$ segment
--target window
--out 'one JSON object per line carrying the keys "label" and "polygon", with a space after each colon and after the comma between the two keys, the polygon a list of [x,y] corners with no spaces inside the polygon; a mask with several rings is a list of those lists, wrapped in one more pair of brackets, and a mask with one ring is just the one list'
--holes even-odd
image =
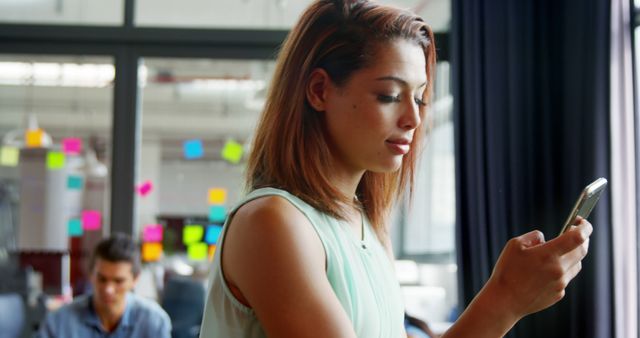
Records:
{"label": "window", "polygon": [[[206,263],[209,250],[214,251],[217,238],[212,235],[207,237],[209,231],[218,231],[224,220],[228,211],[243,195],[245,152],[264,102],[267,84],[269,83],[275,62],[262,60],[181,59],[159,58],[145,58],[141,65],[142,103],[142,140],[138,176],[136,233],[144,234],[145,229],[159,225],[167,235],[162,240],[164,255],[177,255],[191,264]],[[199,233],[190,244],[183,238],[189,228]],[[156,260],[158,256],[148,256],[150,262]]]}
{"label": "window", "polygon": [[[0,169],[0,253],[27,248],[21,241],[35,241],[31,234],[42,235],[46,249],[71,249],[71,283],[84,278],[85,257],[101,234],[113,229],[129,232],[142,241],[146,272],[160,265],[170,271],[205,279],[208,258],[215,248],[213,244],[220,218],[241,197],[244,156],[275,65],[272,59],[281,40],[310,1],[253,0],[212,2],[188,0],[179,3],[163,0],[133,0],[133,25],[123,19],[126,1],[34,0],[0,0],[0,24],[43,25],[36,35],[5,30],[0,40],[5,54],[0,54],[0,134],[3,138]],[[432,323],[446,322],[457,301],[454,232],[455,200],[453,182],[453,145],[448,63],[445,57],[437,66],[436,92],[428,146],[420,164],[413,210],[402,204],[396,213],[393,238],[408,311]],[[53,156],[57,192],[46,199],[61,204],[54,208],[58,216],[55,236],[21,227],[20,210],[33,202],[20,191],[39,183],[21,174],[25,131],[33,121],[52,139],[42,151],[62,151],[65,162],[61,168],[59,155]],[[417,11],[442,39],[438,52],[447,44],[450,16],[450,0],[388,0],[383,2]],[[156,299],[151,280],[162,280],[143,271],[139,292]],[[65,140],[80,139],[81,154],[64,155]],[[99,219],[101,231],[85,230],[81,211],[98,211],[87,215],[87,221]],[[173,28],[209,28],[205,33]],[[142,30],[137,27],[158,27],[162,30]],[[97,175],[101,182],[94,184],[90,175]],[[234,40],[234,34],[244,37],[241,43]],[[58,29],[50,24],[74,26]],[[105,56],[58,55],[62,53]],[[28,53],[48,53],[57,55],[32,55]],[[247,39],[246,30],[253,30]],[[112,139],[112,129],[118,136]]]}
{"label": "window", "polygon": [[409,203],[405,201],[399,205],[395,213],[395,221],[392,227],[396,256],[399,260],[396,266],[403,289],[407,311],[411,314],[427,320],[436,331],[443,331],[454,318],[458,304],[457,281],[457,268],[455,252],[455,169],[452,107],[453,103],[449,87],[449,62],[443,61],[438,63],[432,108],[427,121],[431,126],[425,139],[425,146],[419,163],[413,200]]}
{"label": "window", "polygon": [[0,0],[0,22],[10,23],[31,24],[64,24],[87,25],[120,25],[123,23],[124,11],[124,0],[113,0],[107,1],[93,0]]}
{"label": "window", "polygon": [[[86,254],[108,230],[109,219],[111,123],[112,88],[114,76],[113,60],[109,57],[21,55],[0,55],[0,133],[2,140],[0,147],[0,252],[22,252],[23,258],[44,251],[64,256],[70,249],[78,254],[69,266],[72,276],[83,274],[87,261]],[[50,281],[45,277],[43,287],[64,292],[59,281]]]}

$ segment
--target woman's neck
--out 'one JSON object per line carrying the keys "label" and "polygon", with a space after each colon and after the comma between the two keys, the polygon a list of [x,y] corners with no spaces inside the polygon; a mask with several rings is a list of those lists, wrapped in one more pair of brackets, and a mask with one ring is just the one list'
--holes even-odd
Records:
{"label": "woman's neck", "polygon": [[356,196],[357,188],[365,172],[364,170],[358,171],[335,170],[329,174],[330,181],[345,197],[352,198]]}

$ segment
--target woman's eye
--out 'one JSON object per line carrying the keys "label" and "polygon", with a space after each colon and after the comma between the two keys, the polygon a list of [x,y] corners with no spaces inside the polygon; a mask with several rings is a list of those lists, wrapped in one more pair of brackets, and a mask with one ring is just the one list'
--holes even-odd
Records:
{"label": "woman's eye", "polygon": [[426,102],[421,99],[422,98],[414,98],[415,103],[419,106],[426,106]]}
{"label": "woman's eye", "polygon": [[401,99],[397,96],[387,95],[378,95],[377,100],[383,103],[388,103],[399,102],[400,100]]}

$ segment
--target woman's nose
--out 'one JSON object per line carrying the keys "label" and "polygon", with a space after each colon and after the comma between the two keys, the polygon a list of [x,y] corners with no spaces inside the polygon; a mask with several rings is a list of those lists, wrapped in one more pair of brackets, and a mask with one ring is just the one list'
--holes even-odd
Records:
{"label": "woman's nose", "polygon": [[419,105],[411,100],[411,103],[407,105],[404,113],[401,117],[399,123],[399,127],[405,130],[410,130],[415,129],[419,126],[421,122],[420,109]]}

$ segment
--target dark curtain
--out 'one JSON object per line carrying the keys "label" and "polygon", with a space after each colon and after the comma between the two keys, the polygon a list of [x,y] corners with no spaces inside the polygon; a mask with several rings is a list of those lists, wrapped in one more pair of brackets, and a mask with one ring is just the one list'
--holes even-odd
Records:
{"label": "dark curtain", "polygon": [[[466,306],[489,278],[492,268],[508,239],[535,229],[540,229],[548,240],[556,236],[582,188],[598,177],[609,177],[609,61],[610,3],[605,0],[453,0],[452,45],[453,89],[455,101],[457,188],[457,242],[461,302]],[[523,319],[511,331],[507,337],[613,338],[613,311],[611,225],[609,192],[605,192],[597,208],[589,219],[594,226],[589,255],[583,262],[583,270],[567,289],[566,297],[553,307]]]}

